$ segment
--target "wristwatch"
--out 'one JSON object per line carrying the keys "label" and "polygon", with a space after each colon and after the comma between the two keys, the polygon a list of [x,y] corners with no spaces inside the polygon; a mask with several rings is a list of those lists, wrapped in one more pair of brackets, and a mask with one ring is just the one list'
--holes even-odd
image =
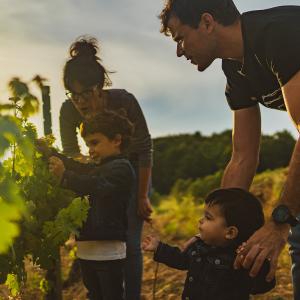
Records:
{"label": "wristwatch", "polygon": [[296,226],[296,225],[300,224],[299,220],[291,214],[290,210],[289,209],[286,205],[279,205],[274,209],[272,213],[272,217],[273,221],[277,224],[288,224],[292,227]]}

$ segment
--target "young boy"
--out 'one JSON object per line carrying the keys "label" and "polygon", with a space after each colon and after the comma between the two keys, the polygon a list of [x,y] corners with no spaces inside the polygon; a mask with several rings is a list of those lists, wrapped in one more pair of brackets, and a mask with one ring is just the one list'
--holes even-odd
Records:
{"label": "young boy", "polygon": [[80,231],[80,235],[77,239],[77,255],[80,259],[83,282],[88,291],[88,299],[93,300],[122,300],[124,292],[123,287],[123,272],[126,253],[127,206],[135,191],[135,175],[129,160],[123,156],[128,146],[133,129],[132,125],[127,118],[116,113],[107,111],[97,115],[93,120],[83,122],[81,129],[81,134],[88,146],[91,159],[97,163],[93,164],[82,164],[54,152],[49,160],[49,169],[58,179],[63,187],[72,190],[81,196],[89,196],[90,208],[87,219]]}
{"label": "young boy", "polygon": [[266,282],[265,278],[268,272],[269,267],[269,263],[266,261],[259,275],[255,278],[251,278],[248,274],[249,270],[233,270],[233,264],[237,247],[245,241],[258,229],[264,224],[264,217],[262,207],[259,201],[250,193],[241,189],[233,188],[215,190],[209,194],[205,201],[204,217],[199,221],[199,234],[196,241],[191,244],[183,253],[179,248],[170,246],[159,241],[157,237],[149,236],[143,241],[143,250],[154,252],[154,260],[180,270],[188,270],[187,275],[182,296],[182,300],[244,300],[249,299],[250,294],[264,293],[272,289],[275,285],[275,280],[271,282]]}

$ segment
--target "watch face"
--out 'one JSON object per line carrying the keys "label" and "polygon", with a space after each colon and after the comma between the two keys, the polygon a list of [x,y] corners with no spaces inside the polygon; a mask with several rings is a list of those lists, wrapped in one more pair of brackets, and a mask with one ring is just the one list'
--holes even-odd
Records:
{"label": "watch face", "polygon": [[283,205],[279,205],[273,212],[273,218],[276,222],[281,223],[286,223],[288,220],[290,216],[289,210],[288,207],[287,207]]}

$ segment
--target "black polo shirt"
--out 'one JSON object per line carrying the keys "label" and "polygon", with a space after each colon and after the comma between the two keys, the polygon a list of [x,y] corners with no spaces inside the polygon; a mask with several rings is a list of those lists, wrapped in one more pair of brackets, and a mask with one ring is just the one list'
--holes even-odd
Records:
{"label": "black polo shirt", "polygon": [[241,17],[242,32],[244,45],[244,60],[243,64],[234,60],[224,59],[222,63],[222,68],[227,78],[227,82],[225,94],[229,105],[232,110],[236,110],[249,107],[254,106],[260,103],[267,107],[282,110],[286,110],[281,89],[300,69],[300,6],[282,6],[265,10],[253,11],[244,13]]}

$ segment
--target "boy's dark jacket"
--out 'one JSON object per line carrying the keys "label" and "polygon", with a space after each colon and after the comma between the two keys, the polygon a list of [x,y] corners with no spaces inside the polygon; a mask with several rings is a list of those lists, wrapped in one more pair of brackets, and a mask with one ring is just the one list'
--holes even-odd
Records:
{"label": "boy's dark jacket", "polygon": [[183,252],[177,247],[172,247],[164,243],[160,243],[154,255],[154,260],[165,264],[171,267],[181,270],[188,270],[183,292],[182,297],[183,300],[248,300],[250,294],[264,293],[272,289],[275,285],[275,280],[266,283],[265,278],[269,270],[269,265],[266,261],[262,269],[256,278],[251,278],[248,274],[250,270],[233,270],[233,264],[235,257],[235,248],[231,247],[226,248],[212,247],[205,244],[201,239],[197,238],[197,240],[193,243]]}
{"label": "boy's dark jacket", "polygon": [[55,153],[55,156],[59,157],[64,163],[66,170],[64,173],[61,185],[65,188],[72,190],[80,196],[89,196],[90,207],[87,219],[80,231],[80,235],[76,239],[81,241],[94,240],[119,240],[126,241],[127,219],[127,207],[130,200],[134,195],[135,189],[135,173],[128,159],[120,155],[110,157],[105,159],[99,164],[85,164],[77,162],[72,159],[67,158],[63,155]]}

